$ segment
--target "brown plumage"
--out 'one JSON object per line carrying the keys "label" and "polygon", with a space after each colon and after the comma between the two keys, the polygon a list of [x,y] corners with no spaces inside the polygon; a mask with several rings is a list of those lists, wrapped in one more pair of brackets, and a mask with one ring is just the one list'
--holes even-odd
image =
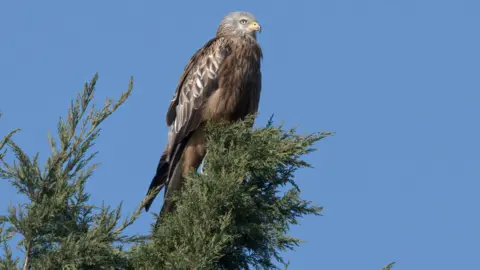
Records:
{"label": "brown plumage", "polygon": [[[149,192],[157,188],[165,188],[164,201],[161,212],[171,212],[175,206],[168,200],[173,193],[182,187],[183,176],[193,170],[197,170],[206,153],[204,128],[206,121],[211,120],[229,122],[242,119],[249,114],[254,114],[258,110],[261,87],[261,77],[260,64],[262,56],[262,51],[256,39],[256,32],[261,29],[252,14],[245,12],[232,12],[225,17],[218,28],[217,34],[195,53],[187,64],[180,78],[179,83],[168,110],[166,120],[169,130],[167,146],[160,159],[155,176],[150,184]],[[154,197],[144,205],[147,212],[153,201]]]}

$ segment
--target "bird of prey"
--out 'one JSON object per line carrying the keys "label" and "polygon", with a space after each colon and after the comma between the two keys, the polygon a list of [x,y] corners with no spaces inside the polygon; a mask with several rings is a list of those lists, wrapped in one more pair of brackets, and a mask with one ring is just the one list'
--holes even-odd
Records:
{"label": "bird of prey", "polygon": [[[166,116],[166,122],[169,129],[167,145],[159,161],[155,175],[150,185],[147,195],[154,190],[159,191],[165,187],[164,202],[160,213],[174,211],[174,205],[169,200],[174,192],[181,189],[183,178],[187,173],[197,170],[206,154],[204,129],[207,121],[229,122],[239,120],[250,114],[256,114],[258,109],[261,89],[261,76],[260,65],[262,57],[262,51],[257,41],[257,32],[261,31],[261,27],[253,15],[247,12],[232,12],[223,18],[217,30],[215,37],[211,39],[193,55],[187,64],[180,79]],[[145,209],[148,211],[156,195],[145,203]]]}

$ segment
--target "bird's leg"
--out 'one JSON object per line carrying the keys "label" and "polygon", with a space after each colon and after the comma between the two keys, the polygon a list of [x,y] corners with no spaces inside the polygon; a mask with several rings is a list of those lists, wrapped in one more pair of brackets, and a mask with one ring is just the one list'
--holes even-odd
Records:
{"label": "bird's leg", "polygon": [[[195,172],[199,172],[199,167],[201,166],[205,156],[206,152],[204,140],[204,133],[203,129],[197,129],[192,135],[184,151],[183,156],[183,175],[187,175],[188,173]],[[203,172],[203,167],[202,170]]]}
{"label": "bird's leg", "polygon": [[200,174],[203,174],[204,167],[206,160],[206,156],[207,158],[208,151],[206,151],[206,152],[203,159],[201,164],[200,167]]}

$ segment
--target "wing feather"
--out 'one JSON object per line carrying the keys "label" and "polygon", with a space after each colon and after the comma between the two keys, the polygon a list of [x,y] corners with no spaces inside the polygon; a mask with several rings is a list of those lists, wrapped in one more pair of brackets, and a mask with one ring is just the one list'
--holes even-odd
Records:
{"label": "wing feather", "polygon": [[216,90],[218,83],[218,72],[224,59],[229,55],[229,51],[228,41],[224,38],[219,38],[215,37],[209,41],[192,56],[180,78],[179,83],[169,108],[166,121],[169,128],[169,134],[168,145],[170,154],[168,159],[170,159],[175,152],[177,152],[174,148],[201,124],[203,115],[202,112],[203,106],[212,92]]}

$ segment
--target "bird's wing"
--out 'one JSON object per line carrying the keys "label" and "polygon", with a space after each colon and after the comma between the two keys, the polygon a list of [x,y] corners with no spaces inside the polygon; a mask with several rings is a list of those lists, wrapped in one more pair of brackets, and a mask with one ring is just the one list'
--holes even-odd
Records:
{"label": "bird's wing", "polygon": [[193,55],[187,64],[179,80],[178,86],[168,109],[166,120],[169,130],[167,149],[164,151],[157,167],[157,171],[151,183],[147,194],[159,187],[157,191],[145,204],[146,212],[149,209],[158,191],[165,186],[167,190],[170,177],[175,169],[190,135],[200,124],[202,120],[202,106],[212,92],[216,90],[217,86],[218,71],[223,61],[230,53],[228,41],[223,38],[214,38],[209,41]]}
{"label": "bird's wing", "polygon": [[213,38],[194,54],[186,66],[184,71],[180,78],[179,83],[167,113],[166,121],[169,128],[169,133],[168,146],[170,151],[168,160],[170,160],[176,151],[175,146],[187,138],[202,122],[202,108],[208,98],[217,87],[218,84],[217,79],[219,69],[223,61],[230,53],[228,42],[225,38]]}

